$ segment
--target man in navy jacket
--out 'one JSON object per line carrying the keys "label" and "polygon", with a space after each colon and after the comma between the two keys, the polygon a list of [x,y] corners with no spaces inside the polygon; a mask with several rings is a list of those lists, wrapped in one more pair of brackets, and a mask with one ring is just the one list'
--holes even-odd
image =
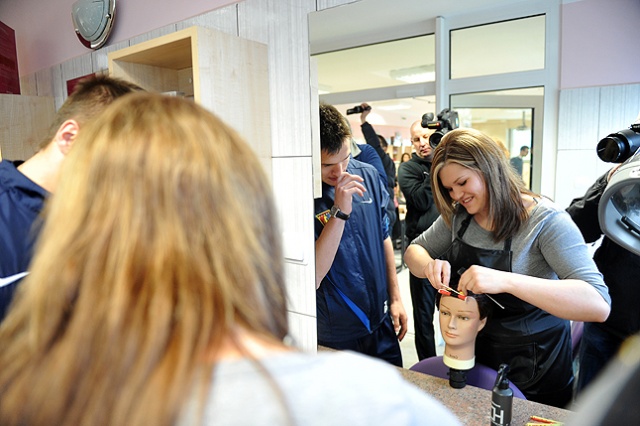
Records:
{"label": "man in navy jacket", "polygon": [[395,260],[385,208],[388,196],[379,179],[377,170],[368,164],[352,159],[350,146],[351,134],[347,121],[333,106],[322,104],[320,109],[322,197],[315,201],[316,273],[316,292],[318,337],[318,344],[336,349],[348,349],[382,359],[402,367],[402,359],[398,340],[403,338],[407,330],[407,316],[402,303],[396,275]]}
{"label": "man in navy jacket", "polygon": [[112,101],[125,94],[141,88],[133,84],[104,76],[96,76],[80,82],[58,111],[47,136],[34,156],[24,162],[4,160],[0,163],[0,321],[4,318],[20,280],[27,272],[40,226],[40,214],[46,199],[55,189],[60,168],[65,157],[71,147],[82,124],[98,114]]}

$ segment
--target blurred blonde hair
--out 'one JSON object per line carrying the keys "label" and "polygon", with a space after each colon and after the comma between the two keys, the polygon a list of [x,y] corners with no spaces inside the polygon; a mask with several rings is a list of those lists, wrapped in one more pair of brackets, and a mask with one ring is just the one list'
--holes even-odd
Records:
{"label": "blurred blonde hair", "polygon": [[480,131],[469,128],[462,128],[447,132],[434,151],[431,174],[432,190],[436,206],[448,226],[452,227],[452,216],[463,208],[453,201],[447,189],[442,185],[439,174],[443,167],[449,164],[454,163],[478,172],[483,180],[488,195],[489,213],[494,239],[499,242],[514,235],[528,218],[528,214],[522,202],[522,194],[536,195],[527,189],[522,179],[511,166],[507,157],[498,143]]}
{"label": "blurred blonde hair", "polygon": [[232,129],[201,107],[181,99],[143,93],[127,95],[113,103],[104,114],[83,128],[62,169],[60,186],[47,209],[46,221],[31,269],[6,320],[0,328],[0,422],[4,425],[171,425],[176,421],[182,404],[198,381],[210,383],[211,355],[217,353],[225,336],[243,350],[233,331],[242,328],[278,344],[288,331],[280,238],[270,184],[253,152]]}

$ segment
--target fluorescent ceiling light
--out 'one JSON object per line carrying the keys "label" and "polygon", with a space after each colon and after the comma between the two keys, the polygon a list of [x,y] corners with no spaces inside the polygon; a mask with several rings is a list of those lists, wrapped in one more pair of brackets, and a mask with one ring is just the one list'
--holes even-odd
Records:
{"label": "fluorescent ceiling light", "polygon": [[432,63],[432,65],[423,65],[414,67],[397,69],[398,70],[391,70],[389,74],[391,78],[408,83],[415,83],[426,82],[435,80],[435,67]]}

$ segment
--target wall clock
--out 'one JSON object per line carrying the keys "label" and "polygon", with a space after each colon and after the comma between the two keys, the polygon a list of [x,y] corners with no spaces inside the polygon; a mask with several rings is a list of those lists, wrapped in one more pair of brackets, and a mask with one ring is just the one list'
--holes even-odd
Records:
{"label": "wall clock", "polygon": [[115,0],[78,0],[72,6],[72,19],[76,34],[81,43],[88,48],[97,49],[105,44],[113,26],[115,15]]}

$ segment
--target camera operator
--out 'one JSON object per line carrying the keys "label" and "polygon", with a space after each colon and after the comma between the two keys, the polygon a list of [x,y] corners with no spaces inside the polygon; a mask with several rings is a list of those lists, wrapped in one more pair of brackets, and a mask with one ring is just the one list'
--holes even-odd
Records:
{"label": "camera operator", "polygon": [[[637,278],[640,274],[640,257],[617,244],[605,235],[600,246],[594,254],[594,260],[608,287],[611,298],[611,313],[604,323],[585,323],[578,355],[579,369],[576,384],[576,392],[579,393],[586,388],[605,366],[616,355],[624,340],[640,331],[640,292],[637,287]],[[597,179],[582,197],[575,198],[566,210],[577,225],[587,243],[596,242],[603,234],[598,218],[598,211],[600,200],[610,178],[620,165],[618,165]],[[618,158],[609,152],[610,157],[603,157],[603,152],[598,153],[604,161],[623,162],[627,157]],[[632,139],[640,142],[640,135],[626,131],[608,137],[619,135],[624,132]],[[599,150],[607,142],[604,138],[598,146]],[[640,115],[635,122],[640,124]],[[626,155],[634,154],[635,150]]]}
{"label": "camera operator", "polygon": [[[411,126],[410,131],[412,144],[415,150],[410,160],[400,164],[398,171],[398,182],[401,190],[406,200],[405,235],[410,242],[431,226],[439,215],[433,199],[430,176],[432,153],[432,149],[428,141],[434,130],[422,127],[421,121],[416,121]],[[413,316],[415,327],[415,345],[419,360],[430,357],[436,356],[433,320],[435,305],[436,290],[426,279],[422,279],[410,274],[410,291],[413,309]]]}

